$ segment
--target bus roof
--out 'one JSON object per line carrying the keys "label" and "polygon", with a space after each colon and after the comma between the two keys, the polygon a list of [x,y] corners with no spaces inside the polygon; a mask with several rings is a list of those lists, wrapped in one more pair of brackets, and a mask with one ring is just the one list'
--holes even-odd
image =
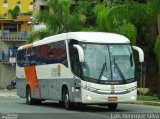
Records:
{"label": "bus roof", "polygon": [[[33,43],[29,45],[32,45],[33,47],[37,46],[50,43],[64,40],[69,39],[74,39],[81,42],[96,43],[108,43],[119,44],[123,44],[130,43],[129,39],[124,36],[117,34],[112,33],[98,32],[71,32],[67,33],[64,33],[48,37],[45,38],[41,40],[33,42]],[[24,49],[27,47],[22,46],[17,50]]]}

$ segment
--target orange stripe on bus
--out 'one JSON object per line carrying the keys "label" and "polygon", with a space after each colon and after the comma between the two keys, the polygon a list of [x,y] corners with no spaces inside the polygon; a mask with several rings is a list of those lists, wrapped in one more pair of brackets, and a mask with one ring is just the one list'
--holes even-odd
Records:
{"label": "orange stripe on bus", "polygon": [[26,83],[30,85],[31,93],[32,95],[34,90],[35,85],[39,86],[38,87],[38,91],[41,99],[41,93],[40,88],[37,77],[36,70],[35,66],[28,66],[24,68],[26,77]]}
{"label": "orange stripe on bus", "polygon": [[32,48],[34,46],[31,44],[26,44],[28,45],[24,45],[23,48],[23,49]]}

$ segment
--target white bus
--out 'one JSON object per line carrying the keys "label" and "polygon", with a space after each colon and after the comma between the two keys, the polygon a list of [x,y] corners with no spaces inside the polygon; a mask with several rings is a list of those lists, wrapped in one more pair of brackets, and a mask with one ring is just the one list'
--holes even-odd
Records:
{"label": "white bus", "polygon": [[54,100],[58,101],[63,104],[66,109],[70,109],[74,104],[80,104],[107,105],[109,109],[116,110],[118,102],[131,102],[136,101],[137,97],[137,82],[135,78],[135,67],[133,53],[133,48],[139,52],[139,61],[143,63],[144,57],[143,51],[139,48],[135,46],[132,47],[129,40],[125,37],[121,35],[111,33],[93,32],[70,32],[48,37],[38,41],[36,41],[31,44],[25,45],[18,48],[17,56],[16,77],[18,96],[26,99],[26,104],[32,104],[39,103],[45,100]]}

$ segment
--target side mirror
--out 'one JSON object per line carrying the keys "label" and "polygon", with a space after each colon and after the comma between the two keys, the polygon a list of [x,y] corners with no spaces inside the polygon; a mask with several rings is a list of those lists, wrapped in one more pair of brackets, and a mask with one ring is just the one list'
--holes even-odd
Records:
{"label": "side mirror", "polygon": [[77,45],[74,45],[72,46],[78,50],[79,58],[80,63],[81,62],[84,62],[84,52],[81,46]]}
{"label": "side mirror", "polygon": [[142,49],[136,46],[132,46],[134,50],[138,51],[139,55],[139,62],[142,62],[140,63],[144,62],[144,53]]}

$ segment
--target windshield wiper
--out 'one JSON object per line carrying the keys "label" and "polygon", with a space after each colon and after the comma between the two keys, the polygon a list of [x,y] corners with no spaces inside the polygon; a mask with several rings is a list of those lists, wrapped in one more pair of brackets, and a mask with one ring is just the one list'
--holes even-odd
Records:
{"label": "windshield wiper", "polygon": [[119,66],[115,61],[115,57],[114,60],[114,66],[119,74],[121,78],[121,80],[122,78],[125,83],[126,83],[126,80],[124,75]]}
{"label": "windshield wiper", "polygon": [[105,61],[102,67],[102,69],[99,76],[99,81],[102,77],[103,73],[105,69],[106,67],[107,69],[106,58],[105,56]]}

